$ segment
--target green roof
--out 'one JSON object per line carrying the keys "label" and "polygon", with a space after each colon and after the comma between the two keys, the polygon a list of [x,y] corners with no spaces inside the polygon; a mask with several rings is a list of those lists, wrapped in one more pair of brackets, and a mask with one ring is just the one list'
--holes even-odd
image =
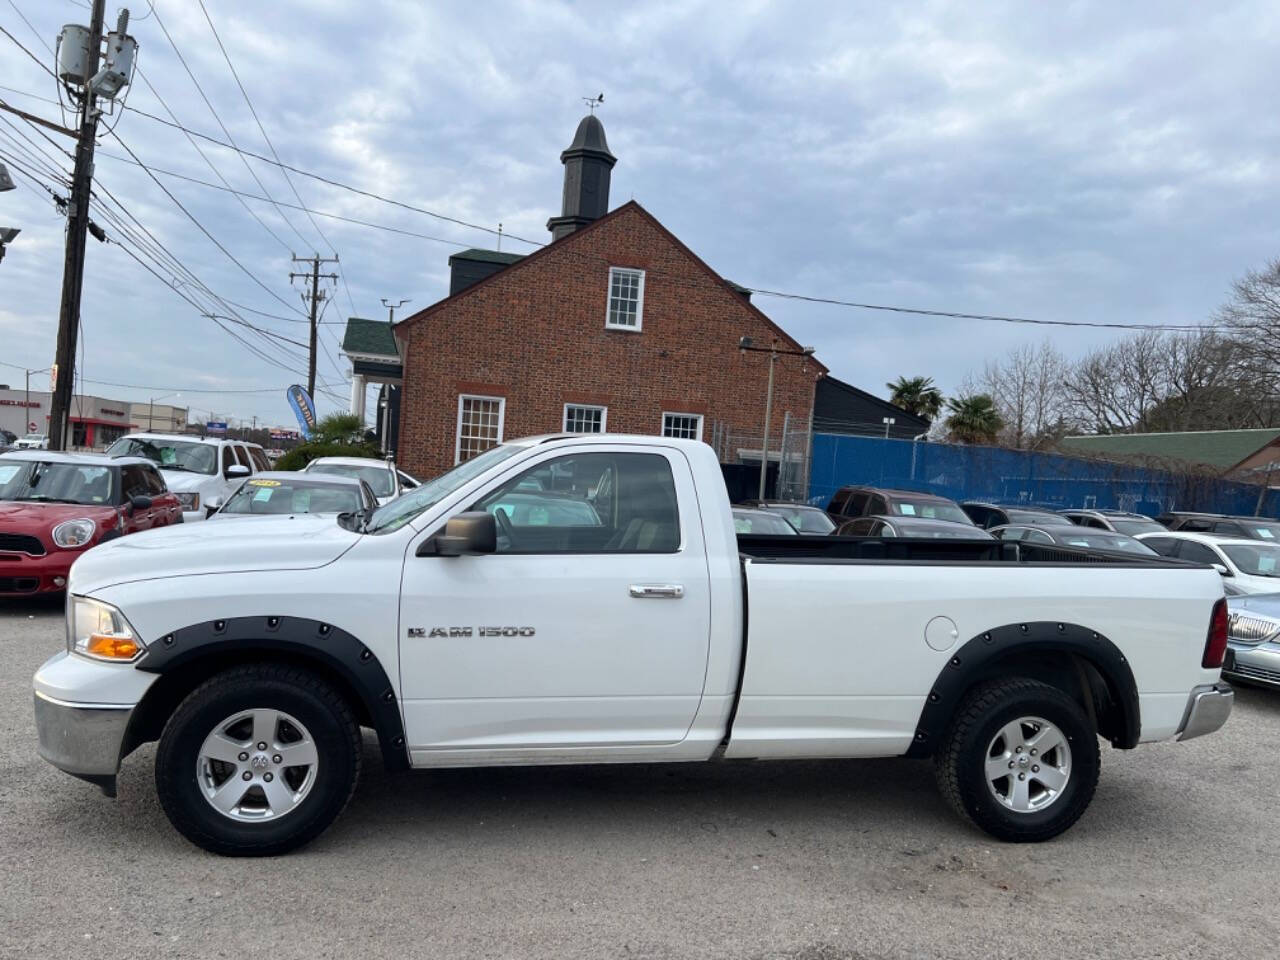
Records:
{"label": "green roof", "polygon": [[450,263],[457,259],[509,265],[523,259],[525,255],[473,248],[469,248],[449,256]]}
{"label": "green roof", "polygon": [[398,351],[390,322],[352,317],[348,319],[342,344],[342,351],[348,354],[363,354],[377,356],[399,357]]}
{"label": "green roof", "polygon": [[1280,438],[1280,429],[1259,429],[1075,436],[1063,438],[1059,445],[1065,453],[1107,458],[1179,461],[1225,470],[1230,469]]}

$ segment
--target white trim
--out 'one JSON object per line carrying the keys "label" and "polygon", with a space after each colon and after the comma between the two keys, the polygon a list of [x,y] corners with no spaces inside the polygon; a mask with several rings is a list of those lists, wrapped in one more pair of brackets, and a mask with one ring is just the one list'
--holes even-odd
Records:
{"label": "white trim", "polygon": [[704,415],[700,414],[676,411],[663,411],[662,414],[660,436],[667,437],[666,431],[666,420],[667,416],[676,417],[696,418],[697,422],[697,431],[696,435],[693,439],[701,442],[703,434]]}
{"label": "white trim", "polygon": [[[627,267],[610,267],[606,292],[606,302],[605,325],[606,329],[638,333],[642,331],[645,284],[645,273],[643,269]],[[611,313],[613,280],[615,273],[637,274],[639,279],[636,306],[636,324],[630,325],[612,323],[610,317]]]}
{"label": "white trim", "polygon": [[607,433],[607,417],[608,409],[606,405],[567,402],[563,404],[561,426],[564,432],[582,433],[579,431],[570,431],[568,425],[568,412],[570,407],[585,410],[595,410],[601,412],[599,433]]}
{"label": "white trim", "polygon": [[495,445],[500,444],[503,439],[505,415],[505,397],[485,395],[463,394],[458,395],[458,401],[455,434],[455,465],[461,462],[462,420],[463,405],[466,400],[472,400],[493,401],[498,403],[498,414],[497,435]]}

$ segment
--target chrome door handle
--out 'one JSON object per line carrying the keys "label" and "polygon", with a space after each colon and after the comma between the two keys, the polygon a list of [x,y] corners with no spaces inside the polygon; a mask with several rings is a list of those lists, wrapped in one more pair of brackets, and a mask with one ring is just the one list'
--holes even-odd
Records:
{"label": "chrome door handle", "polygon": [[630,596],[634,598],[661,598],[678,599],[684,595],[684,589],[682,585],[676,584],[632,584],[629,589]]}

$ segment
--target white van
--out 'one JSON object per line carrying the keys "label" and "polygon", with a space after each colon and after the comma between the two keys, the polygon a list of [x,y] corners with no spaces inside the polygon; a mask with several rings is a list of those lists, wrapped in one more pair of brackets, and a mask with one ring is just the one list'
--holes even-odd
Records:
{"label": "white van", "polygon": [[106,454],[114,456],[125,455],[146,457],[158,465],[169,489],[176,494],[182,506],[184,522],[204,520],[220,506],[245,477],[271,469],[262,447],[254,443],[223,438],[202,438],[193,436],[140,433],[121,437],[107,449]]}

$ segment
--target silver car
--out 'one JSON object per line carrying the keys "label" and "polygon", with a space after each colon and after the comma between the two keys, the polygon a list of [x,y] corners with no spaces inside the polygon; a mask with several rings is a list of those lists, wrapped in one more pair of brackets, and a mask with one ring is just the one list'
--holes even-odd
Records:
{"label": "silver car", "polygon": [[1229,613],[1228,648],[1222,671],[1223,675],[1234,679],[1280,689],[1280,593],[1227,596]]}

